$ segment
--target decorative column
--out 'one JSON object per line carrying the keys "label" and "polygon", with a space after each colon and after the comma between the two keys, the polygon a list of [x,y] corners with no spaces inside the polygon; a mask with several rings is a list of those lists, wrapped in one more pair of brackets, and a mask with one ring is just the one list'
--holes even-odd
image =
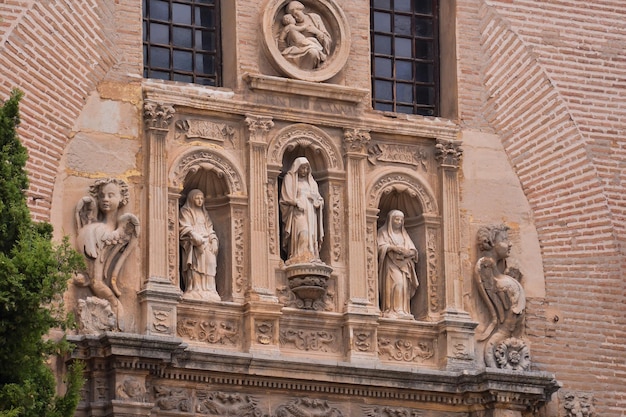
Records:
{"label": "decorative column", "polygon": [[249,224],[250,270],[255,272],[250,274],[250,281],[246,296],[247,300],[244,313],[246,341],[247,351],[279,354],[278,335],[279,319],[282,308],[275,293],[275,277],[270,273],[269,232],[268,228],[269,220],[269,214],[267,194],[268,181],[267,166],[267,155],[268,133],[274,125],[271,117],[248,114],[245,121],[249,128],[248,147],[249,167],[248,171],[249,197]]}
{"label": "decorative column", "polygon": [[463,309],[462,304],[462,285],[460,251],[460,224],[458,170],[461,161],[462,151],[460,141],[437,139],[435,150],[435,157],[439,164],[439,174],[441,189],[441,196],[443,260],[442,264],[444,280],[443,297],[445,304],[441,323],[442,327],[440,344],[445,347],[446,355],[446,365],[448,369],[467,368],[473,366],[475,359],[474,330],[477,325]]}
{"label": "decorative column", "polygon": [[356,129],[345,129],[344,134],[344,147],[346,163],[347,209],[349,219],[347,223],[347,236],[345,243],[348,253],[348,300],[344,317],[345,321],[344,326],[345,344],[347,348],[347,360],[354,362],[374,362],[378,360],[377,349],[377,309],[371,301],[368,294],[367,271],[367,263],[368,255],[367,251],[368,237],[365,186],[365,173],[368,142],[371,140],[369,132]]}
{"label": "decorative column", "polygon": [[181,291],[177,284],[168,277],[168,204],[166,139],[175,111],[171,105],[146,101],[144,105],[144,117],[146,128],[146,146],[147,152],[146,175],[147,231],[145,256],[147,260],[147,279],[138,295],[142,310],[141,330],[147,334],[152,335],[175,336],[176,332],[176,306],[181,295]]}

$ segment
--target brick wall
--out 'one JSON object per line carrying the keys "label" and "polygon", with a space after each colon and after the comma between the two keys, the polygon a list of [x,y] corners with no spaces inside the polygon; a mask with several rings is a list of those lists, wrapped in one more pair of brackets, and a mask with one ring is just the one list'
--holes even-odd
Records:
{"label": "brick wall", "polygon": [[492,129],[498,134],[532,208],[543,255],[547,299],[531,301],[529,308],[529,332],[533,340],[533,359],[539,369],[555,372],[567,391],[593,392],[598,415],[626,415],[626,359],[624,345],[626,341],[625,298],[625,218],[626,142],[626,57],[623,53],[626,40],[626,3],[615,0],[602,2],[556,1],[459,1],[460,117],[464,126],[474,129]]}

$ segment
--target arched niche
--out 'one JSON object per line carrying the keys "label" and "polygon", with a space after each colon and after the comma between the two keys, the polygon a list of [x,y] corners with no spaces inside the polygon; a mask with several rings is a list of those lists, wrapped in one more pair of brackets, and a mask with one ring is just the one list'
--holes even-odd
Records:
{"label": "arched niche", "polygon": [[[419,256],[416,272],[418,276],[419,286],[417,291],[411,302],[411,312],[417,320],[427,320],[442,308],[440,296],[443,292],[443,284],[440,271],[441,224],[437,201],[433,192],[424,179],[414,172],[406,171],[385,171],[376,176],[370,183],[368,187],[368,230],[373,232],[374,236],[370,240],[375,247],[370,249],[370,253],[377,253],[376,241],[379,229],[384,223],[389,212],[394,209],[402,211],[405,216],[405,228],[416,246]],[[368,275],[374,275],[376,279],[371,280],[378,286],[373,292],[376,296],[376,305],[380,306],[378,282],[378,259],[376,255],[369,263],[373,271],[368,271]]]}
{"label": "arched niche", "polygon": [[246,188],[240,171],[232,161],[217,153],[203,148],[189,151],[175,160],[169,175],[170,183],[168,205],[169,236],[168,240],[169,266],[170,275],[176,283],[180,283],[180,246],[178,228],[179,209],[185,202],[189,192],[194,189],[199,189],[205,194],[205,206],[213,222],[214,228],[219,240],[219,251],[217,257],[216,287],[222,301],[235,301],[242,300],[244,295],[244,277],[243,262],[245,220],[247,211]]}

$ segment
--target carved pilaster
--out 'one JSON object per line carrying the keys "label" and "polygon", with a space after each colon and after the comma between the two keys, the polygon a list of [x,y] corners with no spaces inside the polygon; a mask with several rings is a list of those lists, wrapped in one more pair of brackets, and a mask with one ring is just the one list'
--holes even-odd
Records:
{"label": "carved pilaster", "polygon": [[460,251],[460,229],[458,173],[462,152],[459,141],[444,140],[438,139],[435,148],[435,157],[439,165],[442,206],[442,227],[443,261],[441,265],[443,280],[443,296],[441,308],[445,310],[441,324],[445,330],[441,335],[440,341],[446,356],[446,368],[451,369],[465,369],[475,365],[475,351],[473,333],[477,323],[473,322],[467,312],[463,311],[462,304],[462,285]]}
{"label": "carved pilaster", "polygon": [[171,235],[175,232],[176,226],[168,223],[168,204],[166,139],[175,111],[171,105],[147,101],[144,105],[144,118],[146,129],[146,142],[147,156],[146,165],[147,185],[146,189],[147,213],[147,234],[145,255],[147,259],[147,280],[138,296],[142,311],[141,324],[142,330],[145,334],[171,336],[176,333],[176,306],[180,297],[180,290],[172,275],[171,267],[172,251],[178,249],[172,248]]}
{"label": "carved pilaster", "polygon": [[247,351],[253,353],[260,353],[274,355],[280,355],[279,340],[279,320],[281,315],[282,305],[277,303],[272,303],[264,301],[251,301],[245,304],[244,318],[246,339],[245,343]]}
{"label": "carved pilaster", "polygon": [[446,278],[445,293],[445,306],[446,312],[454,313],[462,310],[462,287],[460,265],[460,228],[458,171],[462,154],[459,141],[438,140],[435,149],[435,156],[439,164],[439,168],[441,187],[443,224],[443,237],[444,259],[442,267]]}
{"label": "carved pilaster", "polygon": [[348,249],[348,266],[350,280],[348,290],[348,311],[361,312],[372,309],[372,305],[368,298],[367,288],[363,281],[366,274],[366,265],[363,261],[367,255],[365,202],[365,172],[367,153],[367,146],[371,138],[368,131],[347,128],[344,132],[344,147],[346,163],[346,183],[350,185],[347,192],[347,212],[352,214],[347,226],[347,241],[345,245]]}
{"label": "carved pilaster", "polygon": [[251,265],[254,265],[255,272],[251,283],[250,296],[256,299],[268,299],[268,301],[278,301],[272,290],[275,286],[272,276],[269,272],[269,250],[267,238],[268,234],[268,215],[267,192],[268,186],[267,165],[267,139],[268,133],[274,124],[271,117],[252,115],[247,115],[245,121],[249,129],[248,145],[249,173],[250,247]]}

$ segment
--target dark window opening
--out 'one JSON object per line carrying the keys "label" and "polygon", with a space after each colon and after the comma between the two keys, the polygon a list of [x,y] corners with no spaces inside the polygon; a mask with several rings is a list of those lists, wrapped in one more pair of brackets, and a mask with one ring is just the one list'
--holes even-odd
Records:
{"label": "dark window opening", "polygon": [[213,86],[221,86],[221,61],[220,18],[219,0],[143,0],[143,39],[144,77],[185,82]]}
{"label": "dark window opening", "polygon": [[372,92],[373,108],[377,110],[432,116],[439,116],[439,75],[438,0],[371,0],[371,11],[370,15],[371,33]]}

